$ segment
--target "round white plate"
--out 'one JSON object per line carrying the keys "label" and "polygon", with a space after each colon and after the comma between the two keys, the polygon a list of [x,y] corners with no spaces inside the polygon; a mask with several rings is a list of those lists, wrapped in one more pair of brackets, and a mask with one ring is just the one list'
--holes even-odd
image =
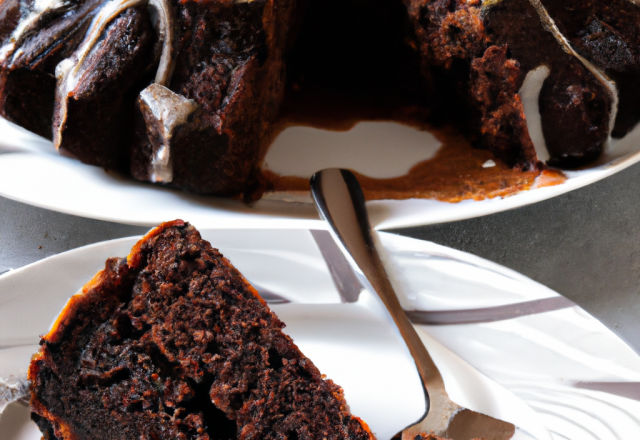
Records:
{"label": "round white plate", "polygon": [[[599,440],[640,438],[640,391],[640,357],[598,321],[556,293],[512,271],[477,257],[427,242],[381,233],[377,234],[388,270],[406,308],[415,321],[441,325],[419,325],[420,334],[441,370],[451,397],[464,406],[516,423],[519,438]],[[424,399],[413,365],[379,301],[364,288],[356,303],[343,304],[328,267],[342,265],[327,250],[327,231],[273,230],[205,230],[202,235],[225,254],[271,302],[271,306],[287,325],[286,331],[321,370],[343,387],[352,411],[370,424],[380,440],[386,439],[419,417],[424,409]],[[100,269],[108,257],[126,255],[137,238],[126,238],[92,245],[60,254],[0,276],[0,375],[25,368],[39,338],[69,297]],[[27,408],[12,403],[0,420],[0,440],[39,439],[35,426],[28,421]]]}
{"label": "round white plate", "polygon": [[[250,207],[239,202],[211,197],[201,197],[120,177],[70,159],[58,156],[51,143],[0,118],[0,153],[0,187],[0,196],[61,212],[92,218],[151,227],[168,219],[187,218],[204,228],[324,228],[308,198],[278,196],[279,200],[262,200]],[[441,145],[431,133],[390,122],[361,122],[350,131],[336,132],[304,127],[291,127],[281,133],[269,150],[266,160],[267,168],[284,175],[296,175],[307,178],[318,170],[329,167],[347,167],[372,177],[384,178],[404,175],[414,164],[432,157]],[[509,197],[456,203],[417,199],[398,201],[383,200],[368,203],[372,224],[378,229],[415,226],[459,220],[506,210],[548,199],[605,178],[640,160],[640,126],[622,140],[612,142],[597,165],[587,170],[568,173],[568,180],[563,184],[521,192]]]}

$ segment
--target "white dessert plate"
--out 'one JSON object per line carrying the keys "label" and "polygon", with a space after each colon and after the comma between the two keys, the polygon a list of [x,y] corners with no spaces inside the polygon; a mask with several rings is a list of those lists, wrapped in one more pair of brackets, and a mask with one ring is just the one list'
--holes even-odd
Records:
{"label": "white dessert plate", "polygon": [[[240,202],[212,197],[202,197],[154,185],[140,183],[58,155],[50,142],[0,118],[0,154],[0,184],[0,196],[56,211],[97,219],[137,225],[152,226],[171,218],[187,218],[204,228],[325,228],[308,197],[277,195],[277,200],[268,197],[249,207]],[[413,165],[434,156],[441,144],[431,133],[390,122],[361,122],[349,131],[337,132],[305,127],[291,127],[282,132],[268,151],[265,164],[268,168],[283,175],[295,175],[308,178],[316,171],[328,167],[346,167],[372,177],[385,178],[405,175]],[[421,199],[372,201],[368,203],[372,224],[378,229],[417,226],[465,219],[507,210],[544,200],[584,186],[616,173],[640,160],[640,126],[621,140],[611,142],[599,162],[590,169],[567,173],[568,178],[563,184],[524,191],[508,197],[452,203]]]}
{"label": "white dessert plate", "polygon": [[[554,292],[513,271],[474,256],[431,243],[378,232],[379,243],[388,270],[414,322],[431,324],[419,326],[419,331],[444,376],[451,398],[465,406],[513,422],[520,427],[516,439],[637,440],[640,436],[640,357],[613,333],[581,309]],[[343,304],[328,265],[341,264],[335,260],[326,261],[326,231],[290,230],[203,230],[203,236],[222,251],[271,302],[271,306],[287,325],[285,330],[326,375],[343,386],[352,411],[367,421],[380,440],[386,439],[419,417],[424,410],[424,398],[412,362],[377,299],[364,288],[356,303]],[[39,339],[68,298],[100,269],[108,257],[126,255],[137,237],[99,243],[60,254],[0,276],[0,378],[25,367]],[[0,440],[35,439],[40,437],[24,406],[14,402],[0,418]]]}

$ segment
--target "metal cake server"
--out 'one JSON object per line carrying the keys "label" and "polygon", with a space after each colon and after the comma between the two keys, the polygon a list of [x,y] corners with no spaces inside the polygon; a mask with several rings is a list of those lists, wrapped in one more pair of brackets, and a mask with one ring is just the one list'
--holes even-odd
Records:
{"label": "metal cake server", "polygon": [[401,440],[414,440],[418,434],[424,432],[455,440],[470,440],[476,438],[487,440],[508,440],[515,434],[515,425],[465,408],[450,400],[446,391],[441,374],[401,306],[374,245],[362,190],[354,175],[350,171],[338,169],[325,169],[314,174],[311,179],[311,192],[320,214],[328,223],[346,252],[355,262],[378,294],[397,326],[414,360],[425,390],[427,401],[427,413],[419,422],[404,429],[401,433]]}
{"label": "metal cake server", "polygon": [[19,401],[28,404],[29,384],[27,373],[31,357],[39,349],[39,345],[27,345],[0,349],[0,418],[8,405],[15,401]]}

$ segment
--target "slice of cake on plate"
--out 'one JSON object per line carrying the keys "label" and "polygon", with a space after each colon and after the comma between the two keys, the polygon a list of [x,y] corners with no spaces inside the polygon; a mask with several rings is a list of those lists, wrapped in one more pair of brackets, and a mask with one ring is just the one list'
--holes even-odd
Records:
{"label": "slice of cake on plate", "polygon": [[76,295],[70,299],[48,333],[41,339],[41,348],[32,361],[29,373],[33,417],[47,439],[328,439],[373,439],[372,434],[365,423],[350,413],[340,387],[322,376],[315,366],[282,331],[284,325],[240,273],[189,224],[179,220],[158,226],[137,243],[125,259],[108,259],[105,267]]}

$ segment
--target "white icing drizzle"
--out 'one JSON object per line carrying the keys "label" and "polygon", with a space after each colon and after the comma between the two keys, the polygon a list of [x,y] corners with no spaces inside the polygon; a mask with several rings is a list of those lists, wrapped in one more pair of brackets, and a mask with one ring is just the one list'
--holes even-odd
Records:
{"label": "white icing drizzle", "polygon": [[[3,46],[0,50],[0,62],[6,60],[9,55],[15,50],[19,41],[28,34],[29,31],[33,29],[40,19],[44,14],[69,5],[67,0],[35,0],[31,11],[22,18],[12,33],[8,43]],[[20,49],[12,55],[14,60],[20,53]]]}
{"label": "white icing drizzle", "polygon": [[198,107],[196,102],[173,92],[167,88],[159,84],[152,84],[141,92],[139,99],[141,103],[141,107],[146,106],[157,121],[162,124],[163,134],[162,136],[163,144],[152,154],[150,166],[151,171],[150,176],[150,181],[155,182],[171,182],[173,178],[173,173],[170,144],[175,128],[188,122],[189,117]]}
{"label": "white icing drizzle", "polygon": [[[596,77],[599,82],[603,84],[608,91],[612,99],[612,103],[608,133],[608,138],[603,147],[604,150],[609,150],[611,143],[611,134],[613,130],[618,111],[619,95],[615,82],[608,78],[604,72],[599,69],[586,59],[577,53],[567,39],[560,31],[546,9],[542,4],[540,0],[528,0],[536,10],[539,16],[544,29],[551,33],[564,51],[577,59]],[[483,8],[498,4],[506,0],[482,0],[482,6]],[[627,0],[636,4],[640,4],[640,0]],[[535,148],[538,153],[538,145],[543,145],[534,141]],[[527,121],[530,117],[527,113]],[[539,118],[539,112],[535,112],[531,114],[538,113]],[[528,127],[530,122],[527,122]],[[546,151],[546,144],[544,149]]]}
{"label": "white icing drizzle", "polygon": [[171,6],[167,0],[149,0],[149,7],[152,17],[153,24],[163,45],[162,52],[154,82],[164,86],[168,86],[173,72],[175,56],[174,55],[174,32]]}
{"label": "white icing drizzle", "polygon": [[550,157],[542,129],[542,123],[539,108],[539,97],[545,80],[550,74],[550,70],[546,65],[542,65],[528,72],[521,89],[518,92],[522,100],[526,121],[528,132],[534,146],[538,160],[546,162]]}
{"label": "white icing drizzle", "polygon": [[163,125],[163,145],[152,154],[150,165],[150,181],[168,183],[173,181],[173,169],[171,157],[171,148],[170,143],[175,127],[187,122],[188,116],[198,107],[195,102],[173,92],[167,88],[173,73],[175,56],[174,41],[174,34],[171,5],[165,0],[150,0],[149,5],[154,25],[159,37],[162,41],[163,47],[161,56],[155,79],[155,83],[148,87],[140,93],[139,100],[147,106],[153,115]]}
{"label": "white icing drizzle", "polygon": [[608,131],[609,135],[606,143],[604,149],[608,148],[611,141],[611,134],[613,130],[618,110],[619,97],[619,93],[614,82],[610,79],[599,69],[575,51],[567,39],[562,34],[544,6],[542,4],[540,0],[529,0],[532,6],[537,10],[544,28],[551,33],[561,46],[564,51],[578,59],[609,91],[612,101],[612,105]]}
{"label": "white icing drizzle", "polygon": [[[62,142],[62,129],[66,123],[69,94],[76,88],[84,72],[83,63],[96,48],[103,33],[110,22],[126,9],[142,4],[146,0],[110,0],[102,6],[99,12],[93,19],[85,38],[79,47],[71,57],[64,60],[56,66],[58,112],[57,125],[54,129],[54,145],[58,150]],[[171,7],[167,0],[149,0],[148,4],[153,25],[162,43],[162,51],[154,82],[163,85],[168,85],[173,72],[175,55],[174,42],[174,34]]]}
{"label": "white icing drizzle", "polygon": [[76,87],[83,73],[82,66],[84,61],[95,47],[97,42],[108,24],[124,10],[142,3],[142,0],[111,0],[103,5],[101,10],[94,18],[90,26],[85,39],[73,55],[59,63],[56,67],[56,72],[57,85],[56,96],[59,107],[58,110],[59,115],[57,119],[58,123],[57,127],[54,127],[54,145],[59,150],[62,139],[62,129],[66,123],[67,113],[67,108],[69,95]]}

